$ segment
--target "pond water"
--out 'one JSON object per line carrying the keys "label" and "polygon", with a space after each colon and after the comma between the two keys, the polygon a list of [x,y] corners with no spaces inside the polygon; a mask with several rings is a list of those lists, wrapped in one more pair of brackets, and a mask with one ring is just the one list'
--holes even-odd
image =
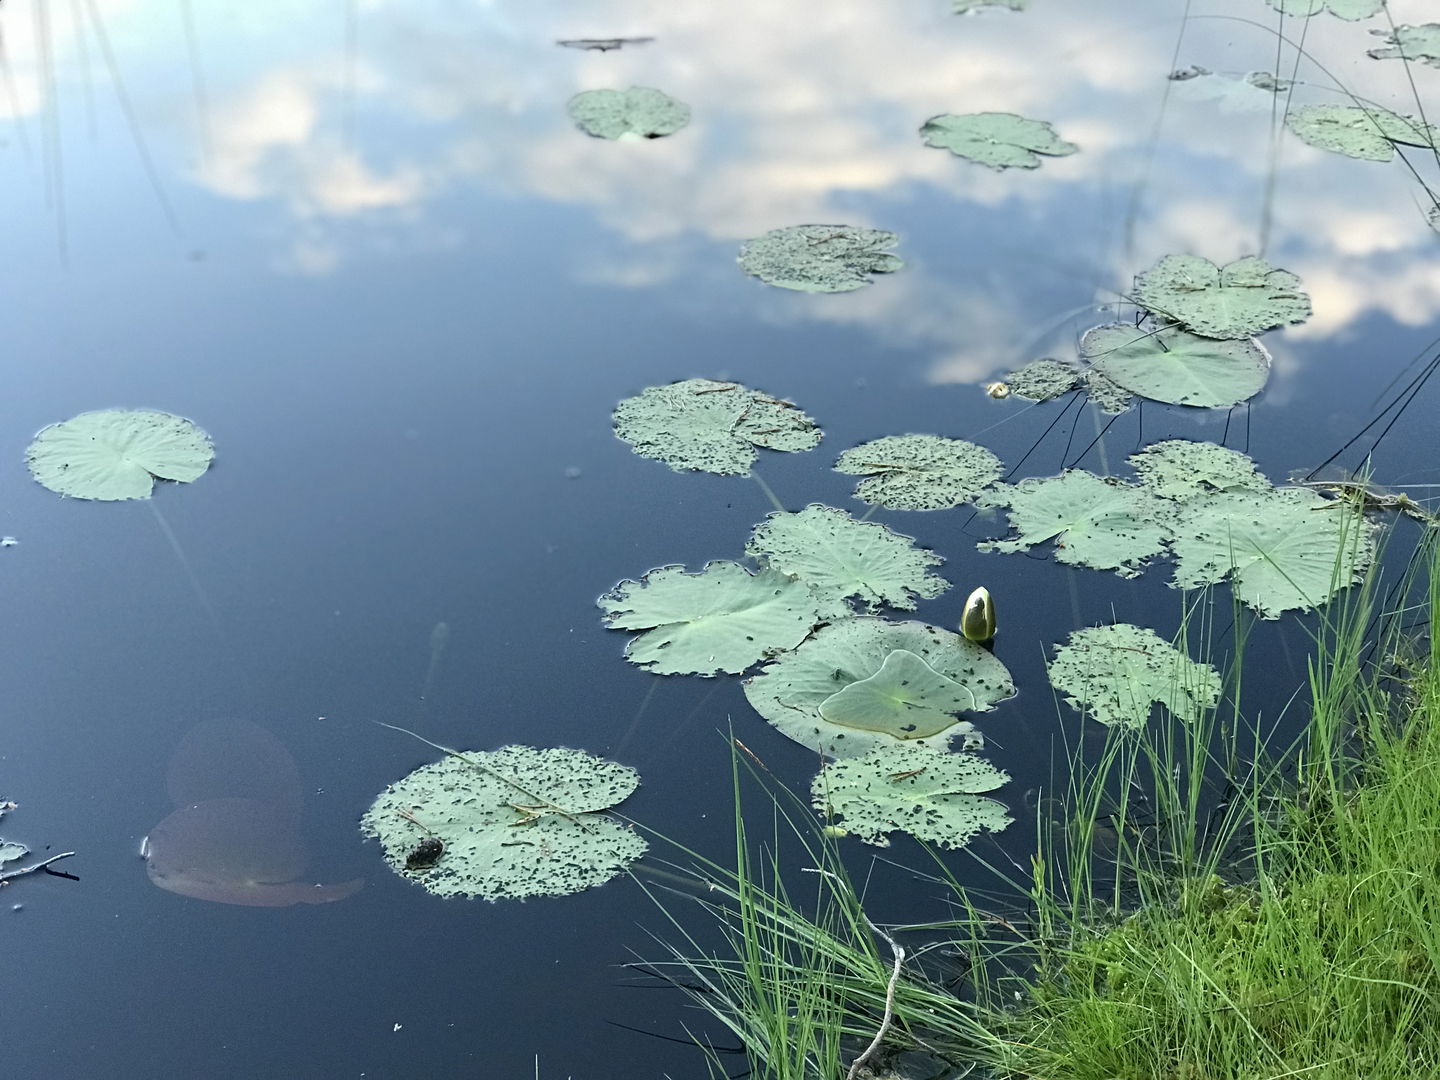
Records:
{"label": "pond water", "polygon": [[[763,455],[757,469],[788,509],[815,501],[862,511],[834,456],[880,435],[931,432],[986,444],[1021,478],[1077,465],[1108,474],[1143,444],[1169,437],[1226,441],[1276,480],[1322,463],[1375,416],[1438,333],[1440,276],[1424,183],[1440,184],[1433,156],[1377,164],[1312,149],[1281,129],[1273,95],[1235,77],[1279,67],[1299,102],[1348,103],[1333,83],[1401,112],[1440,114],[1440,69],[1366,57],[1384,20],[1284,19],[1262,0],[1033,0],[1027,11],[952,16],[948,0],[694,3],[606,2],[35,0],[0,8],[6,63],[1,125],[10,392],[0,395],[0,473],[7,642],[0,654],[0,797],[17,800],[0,834],[57,853],[79,882],[35,873],[0,889],[6,980],[0,1068],[13,1077],[699,1077],[705,1066],[684,1040],[696,1013],[620,965],[659,954],[665,919],[633,881],[529,902],[439,899],[392,873],[356,823],[379,792],[436,753],[372,720],[410,727],[449,747],[573,746],[635,766],[644,780],[624,813],[709,857],[726,860],[732,831],[727,725],[799,791],[814,773],[815,755],[762,723],[733,678],[655,677],[622,660],[625,635],[601,628],[596,596],[659,565],[736,557],[771,503],[749,479],[676,472],[633,454],[610,430],[614,405],[645,387],[698,376],[735,380],[797,402],[826,432],[818,451]],[[1232,411],[1147,404],[1111,420],[1093,408],[990,399],[980,386],[1039,355],[1072,356],[1080,333],[1111,318],[1134,277],[1171,252],[1227,261],[1255,253],[1300,276],[1315,310],[1308,322],[1264,335],[1274,366],[1264,393]],[[1023,793],[1046,782],[1060,743],[1103,733],[1054,701],[1045,678],[1046,650],[1078,627],[1123,620],[1174,633],[1183,601],[1158,570],[1133,579],[1020,554],[980,554],[975,541],[1004,532],[965,510],[873,516],[944,556],[949,592],[921,603],[916,617],[953,629],[970,588],[987,585],[1000,611],[996,647],[1021,693],[981,720],[989,759],[1014,777],[999,794],[1023,820],[991,843],[1023,864],[1033,840]],[[30,480],[23,451],[43,425],[109,407],[154,408],[191,418],[214,437],[216,464],[193,484],[162,484],[151,502],[63,500]],[[851,294],[815,295],[767,287],[735,266],[740,243],[776,227],[839,222],[895,231],[904,267]],[[920,142],[927,117],[984,110],[1044,119],[1081,149],[1032,169],[992,171]],[[609,141],[578,132],[564,106],[578,90],[656,86],[691,106],[692,123],[666,139]],[[1440,478],[1429,389],[1374,449],[1375,479],[1421,498]],[[1251,710],[1274,716],[1303,679],[1307,623],[1290,616],[1257,632]],[[936,888],[882,863],[871,882],[872,918],[899,922],[938,915]],[[175,789],[199,729],[229,723],[237,765]],[[234,877],[204,888],[160,880],[197,851]],[[326,883],[325,904],[253,890],[257,873]],[[139,846],[175,809],[201,797],[227,806],[161,830],[150,874]],[[604,53],[556,46],[557,38],[653,36]],[[1390,0],[1396,25],[1435,16],[1429,0]],[[1214,72],[1204,93],[1166,76],[1195,64]],[[919,848],[899,841],[887,856],[924,868]]]}

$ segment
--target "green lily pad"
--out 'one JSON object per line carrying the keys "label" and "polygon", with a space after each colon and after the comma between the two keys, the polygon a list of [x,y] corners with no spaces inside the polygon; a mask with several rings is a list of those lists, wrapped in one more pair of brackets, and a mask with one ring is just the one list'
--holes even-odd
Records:
{"label": "green lily pad", "polygon": [[194,423],[181,417],[159,411],[114,409],[83,413],[69,420],[47,426],[38,433],[26,451],[27,464],[35,480],[57,494],[78,498],[111,501],[150,498],[156,479],[189,483],[205,473],[215,455],[209,436]]}
{"label": "green lily pad", "polygon": [[622,400],[613,413],[615,434],[641,456],[661,461],[676,471],[693,470],[732,475],[747,474],[758,455],[758,448],[789,452],[813,449],[823,436],[815,421],[793,404],[735,384],[697,378],[645,389],[640,395]]}
{"label": "green lily pad", "polygon": [[900,830],[944,849],[961,848],[983,829],[997,833],[1013,821],[1004,804],[980,794],[1002,787],[1010,777],[973,753],[946,753],[914,742],[878,747],[865,755],[828,764],[812,783],[812,801],[817,809],[842,823],[847,833],[879,847],[889,846],[888,834]]}
{"label": "green lily pad", "polygon": [[928,119],[919,131],[927,146],[950,150],[955,155],[1001,170],[1011,167],[1035,169],[1042,162],[1039,155],[1068,156],[1080,149],[1075,144],[1059,139],[1051,124],[1008,113],[984,112],[972,114],[942,114]]}
{"label": "green lily pad", "polygon": [[1309,489],[1280,488],[1265,492],[1237,492],[1188,503],[1177,527],[1173,548],[1176,559],[1174,586],[1191,589],[1230,579],[1235,595],[1265,618],[1276,618],[1286,610],[1309,610],[1328,601],[1336,592],[1358,581],[1374,558],[1374,527],[1343,500],[1330,500]]}
{"label": "green lily pad", "polygon": [[776,229],[744,243],[738,261],[745,272],[775,286],[799,291],[827,293],[853,291],[872,283],[870,275],[895,272],[903,266],[902,260],[888,251],[899,241],[895,233],[844,225],[803,225]]}
{"label": "green lily pad", "polygon": [[1242,491],[1266,492],[1272,488],[1271,482],[1258,472],[1252,459],[1243,453],[1213,443],[1188,440],[1167,440],[1150,445],[1128,459],[1140,477],[1142,486],[1161,498],[1182,502],[1219,493]]}
{"label": "green lily pad", "polygon": [[[1006,667],[984,648],[954,633],[920,622],[896,623],[874,617],[853,617],[824,626],[792,652],[781,654],[743,684],[746,696],[757,712],[786,736],[826,756],[846,758],[861,755],[878,746],[894,745],[898,739],[889,733],[844,726],[825,719],[820,708],[850,685],[877,675],[894,652],[905,651],[920,659],[947,682],[936,684],[941,711],[953,704],[956,691],[949,683],[957,683],[975,697],[972,706],[964,693],[969,712],[984,712],[1016,692]],[[923,742],[943,749],[953,735],[974,731],[969,722],[963,720],[931,736],[906,741]]]}
{"label": "green lily pad", "polygon": [[1129,323],[1096,327],[1084,334],[1079,347],[1080,356],[1121,387],[1140,396],[1165,403],[1202,407],[1227,407],[1248,399],[1263,389],[1270,372],[1270,356],[1254,339],[1218,340],[1193,334],[1172,325],[1148,332]]}
{"label": "green lily pad", "polygon": [[977,705],[975,695],[964,685],[937,672],[924,659],[906,650],[896,650],[888,655],[877,672],[867,678],[850,683],[819,705],[821,719],[840,726],[887,733],[901,740],[928,738],[958,723],[960,711]]}
{"label": "green lily pad", "polygon": [[1440,67],[1440,23],[1396,26],[1391,34],[1385,36],[1388,47],[1368,50],[1366,54],[1375,59],[1397,58],[1420,61],[1433,67]]}
{"label": "green lily pad", "polygon": [[948,582],[929,571],[944,560],[931,551],[915,547],[913,539],[896,533],[880,523],[857,521],[842,509],[812,503],[800,512],[773,512],[755,528],[745,552],[773,570],[799,579],[822,595],[837,598],[856,597],[869,611],[885,605],[910,611],[919,600],[936,597],[948,588]]}
{"label": "green lily pad", "polygon": [[1310,145],[1358,159],[1386,162],[1394,157],[1396,144],[1432,149],[1436,146],[1437,129],[1432,124],[1376,106],[1363,107],[1350,105],[1316,104],[1299,106],[1291,110],[1285,122],[1291,131]]}
{"label": "green lily pad", "polygon": [[1136,729],[1145,726],[1153,704],[1159,703],[1179,718],[1193,723],[1219,700],[1221,678],[1211,665],[1194,662],[1151,630],[1127,624],[1083,628],[1070,634],[1067,644],[1058,646],[1049,670],[1050,681],[1070,705],[1104,724]]}
{"label": "green lily pad", "polygon": [[683,129],[690,121],[690,107],[655,88],[633,87],[627,90],[600,89],[581,92],[572,97],[567,104],[567,111],[579,128],[591,136],[613,140],[629,133],[650,139],[666,136]]}
{"label": "green lily pad", "polygon": [[980,542],[980,551],[1016,552],[1056,539],[1055,560],[1063,563],[1117,571],[1122,577],[1135,577],[1143,570],[1146,560],[1162,552],[1171,537],[1176,509],[1145,489],[1113,479],[1103,479],[1081,470],[1068,470],[1056,477],[1027,479],[1014,486],[1001,485],[981,497],[976,506],[1008,506],[1010,526],[1019,534],[1013,538]]}
{"label": "green lily pad", "polygon": [[687,573],[683,566],[671,565],[652,570],[639,581],[624,580],[596,601],[606,613],[603,622],[607,627],[647,631],[629,642],[626,659],[657,674],[692,674],[739,673],[773,653],[796,647],[818,623],[849,613],[843,604],[833,597],[820,597],[804,583],[771,569],[753,574],[735,562],[713,561],[697,574]]}
{"label": "green lily pad", "polygon": [[1001,381],[1008,389],[1009,393],[1024,399],[1043,402],[1051,400],[1077,388],[1083,380],[1083,373],[1072,365],[1053,358],[1043,358],[1031,362],[1002,377]]}
{"label": "green lily pad", "polygon": [[1326,10],[1337,17],[1350,21],[1357,21],[1372,17],[1384,9],[1384,0],[1268,0],[1271,7],[1288,15],[1299,17],[1309,17]]}
{"label": "green lily pad", "polygon": [[871,440],[841,454],[834,468],[844,474],[868,476],[857,485],[856,496],[869,504],[895,509],[918,510],[949,509],[972,501],[980,492],[1000,478],[1002,464],[992,452],[973,443],[931,435],[913,434]]}
{"label": "green lily pad", "polygon": [[[385,789],[361,819],[361,833],[380,840],[386,861],[396,873],[443,897],[517,898],[566,895],[604,883],[625,870],[648,846],[637,833],[603,811],[621,802],[638,787],[639,778],[633,769],[574,749],[509,746],[496,751],[471,751],[426,764]],[[435,859],[415,860],[417,845],[428,838],[438,839],[444,848]]]}
{"label": "green lily pad", "polygon": [[1300,289],[1300,279],[1287,271],[1276,269],[1260,257],[1246,257],[1221,267],[1202,257],[1185,255],[1166,255],[1149,271],[1137,276],[1134,287],[1138,304],[1179,323],[1194,333],[1209,338],[1232,339],[1248,338],[1273,327],[1302,322],[1311,315],[1309,296]]}

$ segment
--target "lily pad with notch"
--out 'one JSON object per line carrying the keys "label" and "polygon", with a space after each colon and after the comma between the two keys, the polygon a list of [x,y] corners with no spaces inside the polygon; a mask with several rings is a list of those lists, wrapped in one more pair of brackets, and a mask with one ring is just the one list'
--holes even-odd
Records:
{"label": "lily pad with notch", "polygon": [[746,475],[762,449],[791,452],[813,449],[823,436],[815,421],[790,402],[736,384],[697,378],[648,388],[636,396],[622,400],[613,413],[614,433],[640,456],[662,461],[676,471],[696,470],[726,475]]}
{"label": "lily pad with notch", "polygon": [[901,648],[887,655],[878,671],[869,677],[849,684],[820,704],[818,711],[822,719],[840,726],[887,733],[904,740],[927,738],[953,726],[961,711],[977,707],[977,698],[968,687],[939,673],[922,658]]}
{"label": "lily pad with notch", "polygon": [[1307,144],[1358,159],[1385,162],[1393,160],[1396,144],[1435,150],[1437,143],[1437,129],[1429,123],[1376,106],[1325,104],[1310,104],[1292,108],[1286,120],[1287,127]]}
{"label": "lily pad with notch", "polygon": [[877,747],[862,756],[829,763],[811,784],[813,806],[840,823],[847,833],[873,845],[890,846],[889,833],[901,831],[941,848],[952,849],[964,846],[981,831],[1000,832],[1013,821],[1005,805],[982,794],[1002,787],[1010,776],[973,753],[948,753],[922,744],[904,743]]}
{"label": "lily pad with notch", "polygon": [[867,503],[893,509],[920,510],[948,509],[969,503],[1000,477],[1002,466],[999,458],[987,449],[970,442],[931,435],[911,434],[875,439],[843,452],[834,467],[837,472],[867,477],[857,485],[856,496]]}
{"label": "lily pad with notch", "polygon": [[1166,255],[1134,281],[1136,302],[1150,311],[1173,320],[1195,334],[1208,338],[1243,339],[1275,327],[1302,322],[1311,316],[1310,298],[1300,289],[1300,278],[1255,256],[1238,259],[1222,267],[1202,257],[1189,255]]}
{"label": "lily pad with notch", "polygon": [[932,117],[921,126],[920,133],[927,146],[948,150],[957,156],[1000,170],[1013,167],[1033,169],[1041,165],[1041,156],[1066,156],[1076,153],[1079,147],[1058,137],[1051,123],[1024,118],[1013,113],[984,112],[971,114],[943,114]]}
{"label": "lily pad with notch", "polygon": [[26,462],[34,479],[49,490],[74,498],[110,501],[150,498],[156,479],[190,483],[204,474],[215,457],[210,437],[190,420],[161,411],[112,409],[79,414],[71,419],[44,427],[26,450]]}
{"label": "lily pad with notch", "polygon": [[1111,380],[1132,393],[1163,403],[1201,407],[1228,407],[1246,400],[1262,390],[1270,374],[1270,355],[1255,340],[1217,339],[1194,334],[1172,325],[1148,332],[1126,323],[1094,327],[1081,338],[1079,355]]}

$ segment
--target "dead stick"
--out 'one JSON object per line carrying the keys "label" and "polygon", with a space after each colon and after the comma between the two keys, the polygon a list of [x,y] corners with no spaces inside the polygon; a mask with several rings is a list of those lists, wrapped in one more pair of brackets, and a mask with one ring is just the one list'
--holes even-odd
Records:
{"label": "dead stick", "polygon": [[65,852],[53,856],[33,865],[4,873],[0,873],[0,885],[25,875],[44,869],[58,860],[75,855],[75,852]]}

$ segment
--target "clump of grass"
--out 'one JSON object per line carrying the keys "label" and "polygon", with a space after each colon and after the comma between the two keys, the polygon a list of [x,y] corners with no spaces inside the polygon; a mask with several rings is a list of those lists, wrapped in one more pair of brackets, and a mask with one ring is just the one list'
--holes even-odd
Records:
{"label": "clump of grass", "polygon": [[[736,757],[736,867],[697,860],[712,889],[701,901],[723,928],[727,949],[706,956],[691,937],[672,953],[694,998],[745,1046],[755,1076],[771,1080],[830,1080],[851,1074],[855,1060],[882,1026],[892,1050],[923,1049],[934,1060],[1005,1080],[1274,1080],[1284,1077],[1390,1080],[1440,1073],[1440,561],[1434,531],[1428,529],[1388,607],[1377,598],[1377,575],[1336,605],[1315,635],[1305,730],[1288,752],[1266,753],[1267,737],[1240,713],[1245,623],[1236,611],[1235,645],[1223,704],[1194,724],[1161,723],[1140,734],[1115,732],[1093,764],[1072,755],[1060,821],[1039,820],[1031,880],[1012,882],[1030,907],[1000,917],[982,910],[942,864],[959,915],[945,924],[925,926],[934,948],[969,957],[968,977],[959,989],[926,978],[925,948],[907,961],[889,999],[894,963],[830,839],[813,822],[804,803],[767,782],[775,808],[769,848],[758,856],[739,811],[742,773]],[[803,896],[786,887],[779,851],[784,841],[816,872]],[[1213,642],[1212,610],[1203,601],[1187,610],[1182,637]],[[1404,629],[1418,614],[1429,632],[1417,649]]]}

